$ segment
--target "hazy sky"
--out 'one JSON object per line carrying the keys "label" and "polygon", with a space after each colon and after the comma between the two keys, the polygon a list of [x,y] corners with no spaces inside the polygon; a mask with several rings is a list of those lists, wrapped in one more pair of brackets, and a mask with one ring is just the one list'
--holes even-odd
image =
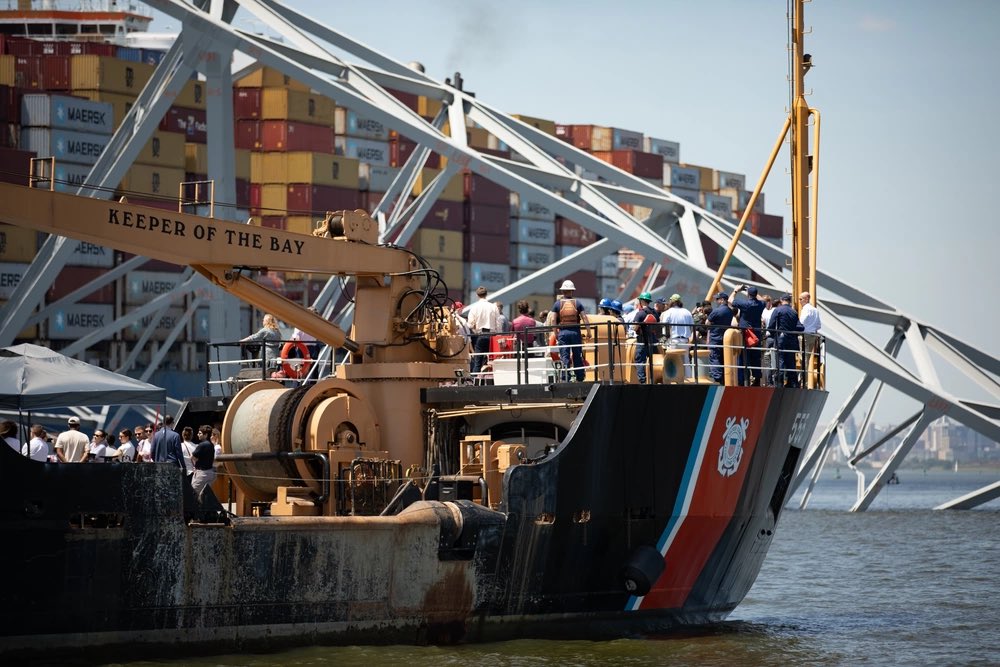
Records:
{"label": "hazy sky", "polygon": [[[822,110],[819,266],[924,321],[937,325],[997,356],[999,318],[992,298],[998,275],[995,177],[1000,176],[1000,76],[1000,2],[963,0],[944,3],[925,0],[817,0],[806,6],[806,21],[814,30],[806,42],[815,66],[806,79],[810,104]],[[393,0],[369,3],[305,0],[288,4],[401,61],[420,60],[439,81],[460,69],[469,91],[500,109],[571,123],[611,125],[681,142],[681,160],[745,174],[754,183],[782,124],[788,103],[786,3],[778,0],[588,2],[577,0],[526,1],[428,0],[418,3]],[[785,157],[765,187],[767,211],[788,216]],[[158,20],[154,30],[172,23]]]}

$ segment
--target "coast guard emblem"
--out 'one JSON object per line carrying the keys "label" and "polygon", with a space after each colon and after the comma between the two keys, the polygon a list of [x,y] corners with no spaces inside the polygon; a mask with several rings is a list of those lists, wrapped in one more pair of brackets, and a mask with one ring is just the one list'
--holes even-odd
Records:
{"label": "coast guard emblem", "polygon": [[718,470],[723,477],[733,476],[740,465],[743,453],[742,445],[746,437],[749,424],[749,420],[745,418],[738,421],[735,417],[729,417],[726,422],[726,430],[723,436],[723,444],[719,451]]}

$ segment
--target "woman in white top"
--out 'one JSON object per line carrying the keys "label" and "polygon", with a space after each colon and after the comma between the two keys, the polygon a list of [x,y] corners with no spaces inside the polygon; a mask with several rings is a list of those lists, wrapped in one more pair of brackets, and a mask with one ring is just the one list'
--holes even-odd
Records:
{"label": "woman in white top", "polygon": [[186,474],[191,475],[194,470],[194,466],[191,457],[196,445],[192,440],[194,430],[190,427],[184,427],[181,433],[182,437],[181,448],[183,454]]}

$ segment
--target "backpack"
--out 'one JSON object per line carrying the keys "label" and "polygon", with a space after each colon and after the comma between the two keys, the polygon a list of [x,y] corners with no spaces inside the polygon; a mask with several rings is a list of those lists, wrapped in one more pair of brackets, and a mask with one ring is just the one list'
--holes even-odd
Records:
{"label": "backpack", "polygon": [[563,299],[560,303],[557,320],[560,325],[576,325],[580,323],[580,318],[575,299]]}

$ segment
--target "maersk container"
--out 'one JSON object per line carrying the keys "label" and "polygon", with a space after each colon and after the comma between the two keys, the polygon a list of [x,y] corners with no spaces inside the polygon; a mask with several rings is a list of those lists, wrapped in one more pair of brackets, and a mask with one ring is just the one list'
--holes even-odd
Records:
{"label": "maersk container", "polygon": [[644,151],[644,137],[642,133],[618,128],[612,128],[612,150],[625,150]]}
{"label": "maersk container", "polygon": [[599,277],[597,278],[596,293],[599,297],[612,299],[617,298],[621,288],[621,283],[617,277]]}
{"label": "maersk container", "polygon": [[468,264],[467,276],[470,291],[474,291],[480,286],[484,286],[491,292],[501,289],[510,283],[510,267],[506,264],[473,262]]}
{"label": "maersk container", "polygon": [[699,169],[688,167],[683,167],[679,165],[670,163],[664,163],[663,180],[663,184],[671,188],[684,188],[692,190],[698,190],[701,185],[701,173]]}
{"label": "maersk container", "polygon": [[523,243],[552,246],[555,244],[555,221],[521,219],[513,218],[510,224],[510,242],[515,243]]}
{"label": "maersk container", "polygon": [[522,196],[515,192],[510,192],[511,213],[512,217],[517,217],[523,219],[528,219],[546,221],[555,221],[555,212],[548,204],[534,201],[528,197]]}
{"label": "maersk container", "polygon": [[702,207],[708,211],[720,217],[728,219],[733,216],[732,198],[731,197],[705,192],[702,195]]}
{"label": "maersk container", "polygon": [[601,258],[600,262],[597,268],[597,275],[600,277],[613,277],[617,279],[619,271],[619,260],[618,255],[616,252],[615,254],[607,255]]}
{"label": "maersk container", "polygon": [[745,189],[746,176],[742,174],[713,170],[713,178],[712,189],[717,190],[724,188]]}
{"label": "maersk container", "polygon": [[365,117],[350,109],[336,106],[335,115],[335,131],[337,135],[345,135],[358,138],[385,141],[389,139],[389,129],[380,121]]}
{"label": "maersk container", "polygon": [[672,194],[693,204],[700,206],[701,205],[700,192],[696,189],[691,189],[680,187],[671,187],[668,191]]}
{"label": "maersk container", "polygon": [[546,246],[520,243],[510,245],[510,251],[511,265],[515,268],[524,268],[539,269],[547,267],[556,261],[556,254],[554,246]]}
{"label": "maersk container", "polygon": [[71,241],[74,245],[73,253],[66,260],[66,265],[79,266],[84,266],[102,268],[110,268],[114,266],[115,260],[115,251],[110,248],[84,241]]}
{"label": "maersk container", "polygon": [[95,102],[70,96],[53,94],[27,94],[22,97],[21,106],[21,125],[28,127],[46,127],[73,130],[98,134],[112,134],[114,130],[114,116],[112,104],[104,102]]}
{"label": "maersk container", "polygon": [[21,129],[20,145],[21,149],[36,153],[37,157],[54,157],[59,161],[64,161],[91,165],[95,163],[109,142],[111,137],[105,134],[88,133],[62,129],[26,127]]}
{"label": "maersk container", "polygon": [[400,168],[396,167],[373,165],[366,163],[359,163],[359,189],[381,192],[386,192],[400,172]]}
{"label": "maersk container", "polygon": [[[150,314],[133,318],[130,325],[121,330],[122,338],[127,341],[136,341],[149,330],[153,330],[147,340],[164,341],[183,320],[184,308],[177,306],[170,306],[158,315]],[[126,314],[136,309],[132,308],[127,310]]]}
{"label": "maersk container", "polygon": [[388,141],[379,141],[343,136],[336,136],[334,143],[336,155],[343,155],[372,165],[385,166],[390,166],[390,151]]}
{"label": "maersk container", "polygon": [[56,309],[48,318],[46,324],[47,338],[54,340],[77,340],[98,330],[110,324],[114,319],[114,306],[110,304],[97,304],[80,302]]}
{"label": "maersk container", "polygon": [[0,301],[6,301],[10,299],[23,278],[24,275],[30,265],[27,263],[0,263]]}
{"label": "maersk container", "polygon": [[54,189],[59,192],[64,192],[75,193],[79,187],[83,185],[92,167],[89,165],[82,165],[57,161],[55,166],[54,181]]}
{"label": "maersk container", "polygon": [[132,271],[125,276],[125,305],[144,305],[154,298],[174,291],[183,281],[184,273],[152,271]]}
{"label": "maersk container", "polygon": [[661,155],[664,161],[675,163],[679,162],[679,156],[680,146],[679,142],[655,138],[646,136],[644,139],[644,151],[650,153]]}

